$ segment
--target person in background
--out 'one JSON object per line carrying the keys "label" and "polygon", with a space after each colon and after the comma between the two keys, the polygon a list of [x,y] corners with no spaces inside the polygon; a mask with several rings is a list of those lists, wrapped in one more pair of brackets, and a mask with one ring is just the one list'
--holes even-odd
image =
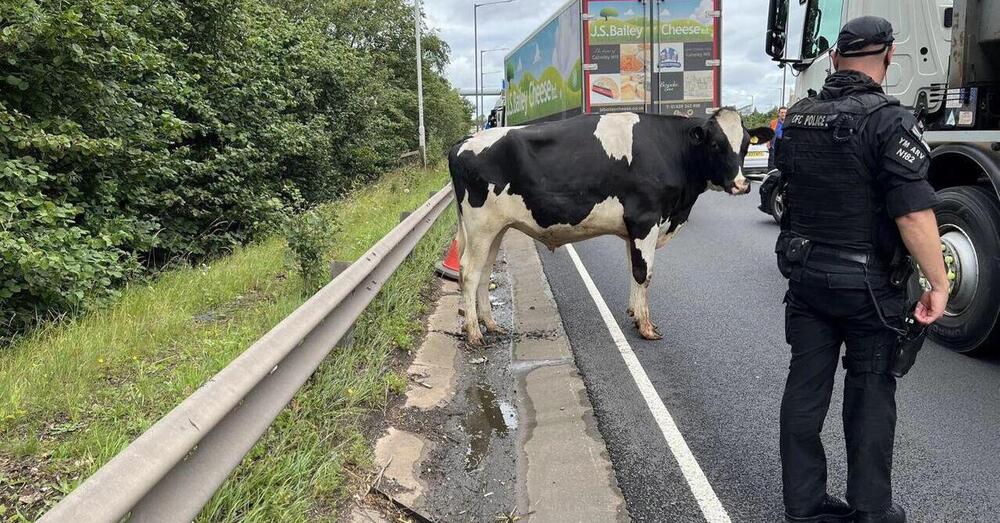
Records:
{"label": "person in background", "polygon": [[485,129],[497,127],[498,122],[497,121],[497,113],[496,109],[492,109],[488,117],[487,121],[485,125]]}
{"label": "person in background", "polygon": [[768,171],[772,171],[775,167],[776,151],[775,146],[783,134],[783,127],[788,108],[782,105],[778,110],[776,119],[772,120],[771,127],[775,132],[775,136],[767,146],[769,151],[768,164]]}

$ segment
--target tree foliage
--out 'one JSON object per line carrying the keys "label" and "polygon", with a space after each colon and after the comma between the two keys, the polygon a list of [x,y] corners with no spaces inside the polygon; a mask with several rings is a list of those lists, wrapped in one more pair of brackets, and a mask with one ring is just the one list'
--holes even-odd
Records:
{"label": "tree foliage", "polygon": [[[172,261],[209,257],[271,229],[282,217],[332,197],[392,166],[401,152],[416,148],[416,106],[412,9],[399,0],[0,0],[0,317],[0,335],[16,332],[54,314],[77,311],[109,297],[122,282]],[[470,108],[442,77],[450,49],[432,33],[424,41],[427,126],[433,155],[463,136],[468,128]]]}
{"label": "tree foliage", "polygon": [[770,109],[765,112],[759,112],[755,107],[752,113],[744,116],[744,124],[747,128],[764,127],[770,126],[772,121],[773,121],[777,118],[778,108],[775,107]]}

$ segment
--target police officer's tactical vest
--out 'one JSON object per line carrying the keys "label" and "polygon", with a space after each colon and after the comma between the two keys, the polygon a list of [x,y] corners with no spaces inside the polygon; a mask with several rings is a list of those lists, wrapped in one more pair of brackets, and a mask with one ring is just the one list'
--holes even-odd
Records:
{"label": "police officer's tactical vest", "polygon": [[863,152],[868,144],[861,143],[861,136],[871,114],[889,105],[899,105],[899,101],[880,93],[860,93],[842,98],[826,100],[808,98],[795,103],[786,117],[776,163],[786,184],[787,224],[793,235],[838,248],[860,251],[874,251],[877,214],[884,211],[884,202],[875,189],[875,179],[865,162]]}

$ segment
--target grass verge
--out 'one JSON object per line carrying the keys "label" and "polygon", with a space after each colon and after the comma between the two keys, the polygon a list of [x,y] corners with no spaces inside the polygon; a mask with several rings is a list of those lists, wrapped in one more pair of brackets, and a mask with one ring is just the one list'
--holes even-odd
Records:
{"label": "grass verge", "polygon": [[[290,271],[284,240],[276,237],[242,249],[209,265],[167,273],[148,285],[126,289],[118,304],[24,338],[0,353],[0,519],[34,519],[125,446],[304,301],[301,279]],[[358,321],[353,346],[335,350],[209,504],[200,519],[207,521],[300,521],[333,518],[352,468],[366,468],[371,458],[360,429],[363,417],[385,404],[391,394],[405,390],[406,376],[392,371],[388,363],[395,349],[408,349],[421,326],[416,321],[425,306],[420,294],[432,280],[431,268],[454,229],[455,213],[447,210]],[[333,241],[333,258],[353,261],[397,224],[400,212],[414,209],[446,182],[446,171],[439,169],[431,172],[399,171],[331,206],[342,225]]]}

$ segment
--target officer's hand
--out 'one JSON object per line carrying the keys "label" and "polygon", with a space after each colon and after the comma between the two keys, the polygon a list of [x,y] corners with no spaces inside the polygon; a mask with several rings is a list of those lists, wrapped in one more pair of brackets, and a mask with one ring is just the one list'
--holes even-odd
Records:
{"label": "officer's hand", "polygon": [[924,292],[915,308],[914,315],[916,321],[924,325],[930,325],[939,319],[944,313],[948,299],[948,292],[941,290],[932,290]]}

